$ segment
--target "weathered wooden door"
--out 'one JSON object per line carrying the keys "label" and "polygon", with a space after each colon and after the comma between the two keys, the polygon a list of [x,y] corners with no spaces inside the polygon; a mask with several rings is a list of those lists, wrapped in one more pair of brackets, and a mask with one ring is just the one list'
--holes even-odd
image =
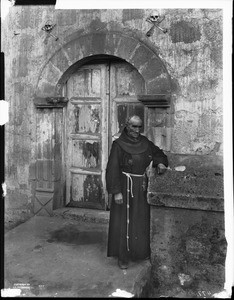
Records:
{"label": "weathered wooden door", "polygon": [[127,63],[123,62],[113,62],[110,66],[110,120],[109,133],[110,131],[109,140],[109,151],[113,140],[119,137],[120,134],[125,125],[126,120],[130,115],[134,114],[138,115],[142,118],[143,122],[143,126],[142,131],[144,131],[145,110],[143,104],[137,100],[137,94],[144,94],[145,86],[143,79],[136,69],[131,65]]}
{"label": "weathered wooden door", "polygon": [[143,92],[144,88],[144,83],[142,78],[136,70],[130,65],[124,62],[109,62],[85,65],[83,66],[69,78],[66,88],[66,93],[69,100],[67,109],[66,122],[66,143],[65,147],[66,157],[66,203],[71,206],[102,209],[106,208],[108,196],[105,187],[105,172],[110,149],[112,142],[119,134],[124,125],[125,118],[131,113],[135,112],[139,114],[144,118],[144,108],[137,100],[136,95]]}

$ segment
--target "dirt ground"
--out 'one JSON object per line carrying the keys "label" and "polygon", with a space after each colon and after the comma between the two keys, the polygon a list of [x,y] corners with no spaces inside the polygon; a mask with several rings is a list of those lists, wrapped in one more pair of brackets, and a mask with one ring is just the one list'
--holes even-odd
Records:
{"label": "dirt ground", "polygon": [[26,222],[6,232],[5,236],[4,251],[4,257],[5,265],[4,272],[5,288],[2,293],[14,293],[20,297],[105,297],[118,297],[122,295],[125,297],[131,297],[140,295],[150,273],[150,261],[144,261],[136,263],[131,262],[129,268],[126,270],[119,269],[116,258],[108,258],[106,255],[107,235],[108,225],[65,219],[57,217],[49,217],[35,216]]}

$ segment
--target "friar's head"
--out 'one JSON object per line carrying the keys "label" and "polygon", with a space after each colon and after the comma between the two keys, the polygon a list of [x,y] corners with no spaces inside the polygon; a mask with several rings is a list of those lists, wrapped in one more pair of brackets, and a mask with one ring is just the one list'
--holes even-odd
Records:
{"label": "friar's head", "polygon": [[126,121],[126,131],[128,136],[134,139],[138,139],[140,134],[140,131],[142,127],[142,121],[140,117],[136,115],[131,115]]}

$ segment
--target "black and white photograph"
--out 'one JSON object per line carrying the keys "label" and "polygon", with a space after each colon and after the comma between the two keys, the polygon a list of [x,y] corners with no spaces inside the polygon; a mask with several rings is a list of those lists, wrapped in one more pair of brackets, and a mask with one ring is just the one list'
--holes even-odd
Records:
{"label": "black and white photograph", "polygon": [[0,97],[1,165],[1,297],[94,298],[231,298],[234,284],[233,152],[232,133],[232,0],[163,1],[115,0],[111,1],[47,0],[1,0],[1,91]]}

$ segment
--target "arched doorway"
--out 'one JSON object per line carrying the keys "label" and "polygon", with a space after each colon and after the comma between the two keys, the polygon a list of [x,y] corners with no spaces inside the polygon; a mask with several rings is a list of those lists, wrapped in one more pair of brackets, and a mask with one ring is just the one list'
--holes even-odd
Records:
{"label": "arched doorway", "polygon": [[145,84],[144,80],[137,70],[130,64],[123,60],[112,56],[99,56],[89,60],[75,71],[71,75],[64,86],[64,93],[68,100],[68,104],[66,110],[65,154],[66,174],[66,205],[70,206],[90,208],[105,209],[107,205],[107,195],[105,189],[105,171],[111,146],[113,140],[118,137],[125,124],[126,118],[131,114],[138,114],[145,121],[145,108],[143,104],[137,100],[137,95],[145,93]]}
{"label": "arched doorway", "polygon": [[[104,168],[107,158],[102,152],[108,153],[112,140],[123,126],[125,118],[131,110],[139,114],[144,110],[145,120],[145,133],[154,140],[155,136],[163,141],[170,141],[170,128],[155,127],[155,122],[166,115],[170,100],[171,90],[171,79],[162,61],[153,49],[137,38],[134,33],[111,32],[93,32],[83,35],[71,35],[63,46],[54,52],[44,63],[39,73],[37,83],[35,87],[34,103],[36,108],[36,133],[35,166],[36,180],[33,188],[34,200],[34,214],[51,215],[53,210],[69,205],[77,204],[77,199],[83,200],[77,205],[82,207],[81,202],[85,199],[91,199],[91,195],[101,194],[101,202],[95,204],[88,200],[83,207],[93,207],[105,209],[107,198],[105,193]],[[79,121],[88,121],[85,117],[92,111],[85,103],[96,105],[100,110],[100,115],[96,115],[102,122],[98,130],[93,124],[88,132],[75,133],[74,146],[67,149],[67,145],[74,139],[68,140],[68,136],[74,134],[67,129],[67,115],[71,107],[71,113],[74,117],[72,123],[79,116]],[[66,97],[71,93],[69,86],[71,78],[75,78],[77,72],[81,72],[79,78],[84,77],[83,83],[88,84],[89,80],[95,86],[100,79],[99,86],[103,88],[101,96],[91,104],[95,97],[95,93],[82,99],[75,99],[75,95],[70,95],[71,100],[67,101]],[[85,153],[86,157],[80,155],[84,162],[73,169],[72,164],[77,164],[78,156],[75,152],[82,147],[80,153]],[[90,166],[97,166],[97,173],[92,174],[93,169],[88,173]],[[74,151],[74,159],[66,159],[69,152]],[[75,121],[72,127],[81,128],[79,122]],[[127,66],[124,73],[124,67],[117,68],[118,63]],[[85,71],[85,67],[86,63],[90,64],[89,71]],[[99,159],[94,155],[99,148]],[[99,65],[99,71],[90,65]],[[80,180],[77,176],[72,177],[78,170]],[[116,88],[122,93],[115,95]],[[113,57],[118,57],[119,61],[114,62]],[[93,183],[93,187],[90,191],[90,183]],[[84,182],[89,189],[83,187]],[[77,185],[72,186],[72,180]],[[82,117],[79,109],[83,110]],[[141,89],[139,82],[143,82]],[[160,121],[163,126],[168,126]],[[89,60],[95,58],[95,62]],[[83,139],[79,139],[82,135]]]}

